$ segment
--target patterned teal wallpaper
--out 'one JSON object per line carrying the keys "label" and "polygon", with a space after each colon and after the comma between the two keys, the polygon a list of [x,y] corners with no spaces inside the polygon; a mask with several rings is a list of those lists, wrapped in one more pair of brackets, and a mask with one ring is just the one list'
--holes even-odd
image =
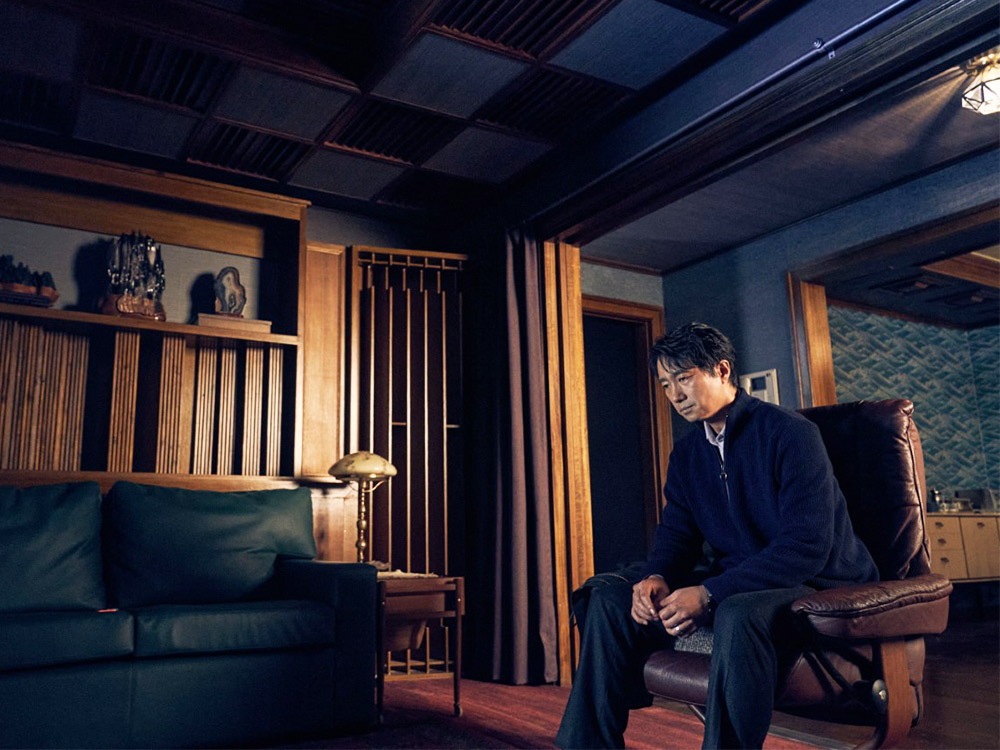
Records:
{"label": "patterned teal wallpaper", "polygon": [[1000,488],[1000,327],[994,326],[969,332],[923,324],[831,305],[829,319],[838,402],[863,399],[904,398],[912,399],[923,445],[928,488],[947,490],[962,488]]}

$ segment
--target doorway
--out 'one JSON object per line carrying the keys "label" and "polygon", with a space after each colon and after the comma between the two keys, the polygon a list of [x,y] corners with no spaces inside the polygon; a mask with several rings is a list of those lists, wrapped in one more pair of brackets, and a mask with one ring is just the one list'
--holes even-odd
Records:
{"label": "doorway", "polygon": [[583,329],[591,492],[591,507],[595,573],[610,572],[635,561],[645,560],[658,522],[662,500],[661,491],[671,444],[668,406],[647,366],[649,347],[663,332],[663,309],[654,306],[583,296]]}

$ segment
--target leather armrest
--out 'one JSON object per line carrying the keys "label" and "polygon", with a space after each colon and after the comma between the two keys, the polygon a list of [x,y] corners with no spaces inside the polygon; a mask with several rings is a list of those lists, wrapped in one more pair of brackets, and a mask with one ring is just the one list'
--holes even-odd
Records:
{"label": "leather armrest", "polygon": [[900,637],[942,633],[947,625],[948,613],[948,597],[952,590],[952,583],[943,576],[934,573],[902,580],[845,586],[816,592],[793,602],[792,611],[806,622],[818,634],[837,638],[858,639]]}
{"label": "leather armrest", "polygon": [[[375,653],[376,591],[376,570],[372,565],[361,563],[342,563],[295,559],[279,559],[276,564],[271,594],[277,598],[314,600],[327,603],[335,607],[337,640],[342,643],[341,637],[348,638],[364,653]],[[367,644],[359,642],[358,638],[371,641],[370,651],[365,651]]]}

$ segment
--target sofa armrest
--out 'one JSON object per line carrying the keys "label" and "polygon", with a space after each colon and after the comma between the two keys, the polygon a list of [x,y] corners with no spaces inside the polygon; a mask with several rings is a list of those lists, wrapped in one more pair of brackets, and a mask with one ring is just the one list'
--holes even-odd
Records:
{"label": "sofa armrest", "polygon": [[273,580],[273,595],[284,598],[314,600],[330,604],[334,610],[335,662],[333,676],[333,708],[339,716],[349,717],[351,722],[366,725],[375,722],[375,675],[377,663],[376,642],[376,569],[369,564],[327,562],[297,559],[278,559]]}
{"label": "sofa armrest", "polygon": [[902,580],[852,585],[819,591],[796,600],[792,605],[792,611],[806,622],[811,629],[821,635],[837,638],[856,639],[902,637],[942,633],[947,625],[948,613],[948,597],[952,590],[952,583],[942,575],[929,574]]}
{"label": "sofa armrest", "polygon": [[[373,566],[361,563],[342,563],[294,559],[279,559],[276,565],[273,587],[274,595],[282,598],[320,601],[331,605],[335,609],[337,638],[338,643],[351,642],[373,654],[375,649],[376,597],[376,571]],[[368,639],[372,643],[368,650]]]}

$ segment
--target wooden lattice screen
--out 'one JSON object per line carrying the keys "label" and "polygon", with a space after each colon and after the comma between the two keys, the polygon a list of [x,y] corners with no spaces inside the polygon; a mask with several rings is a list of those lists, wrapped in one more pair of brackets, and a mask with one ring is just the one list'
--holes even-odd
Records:
{"label": "wooden lattice screen", "polygon": [[400,474],[373,494],[369,540],[372,559],[387,562],[395,570],[450,574],[448,527],[450,513],[460,506],[461,416],[461,276],[463,257],[355,248],[353,255],[354,299],[352,361],[352,450],[370,450],[386,457],[396,466]]}
{"label": "wooden lattice screen", "polygon": [[[449,540],[449,528],[461,528],[462,402],[462,272],[464,256],[355,247],[352,253],[352,337],[349,386],[350,415],[349,450],[370,450],[388,458],[398,468],[398,475],[374,492],[369,527],[371,559],[387,563],[391,569],[420,573],[453,574],[461,551]],[[392,655],[390,673],[411,675],[449,672],[447,632],[433,627],[421,648]]]}

